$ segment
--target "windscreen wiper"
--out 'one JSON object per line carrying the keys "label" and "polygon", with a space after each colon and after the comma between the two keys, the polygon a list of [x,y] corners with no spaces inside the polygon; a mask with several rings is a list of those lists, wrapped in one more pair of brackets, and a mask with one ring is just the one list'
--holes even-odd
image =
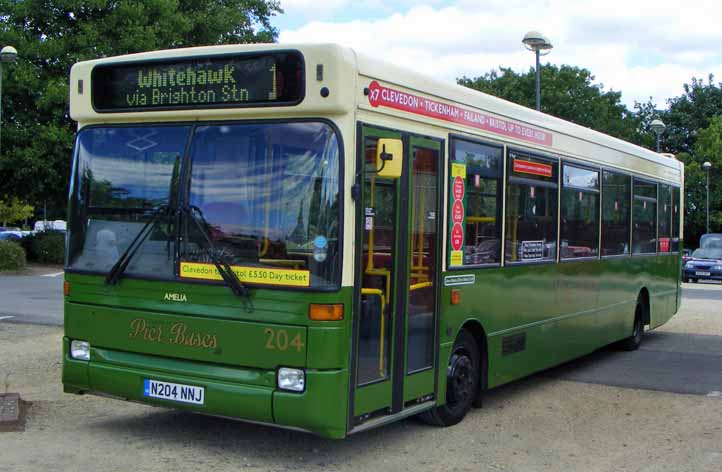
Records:
{"label": "windscreen wiper", "polygon": [[180,211],[185,212],[201,234],[207,246],[207,252],[210,256],[220,275],[225,282],[231,289],[234,294],[244,298],[247,311],[252,313],[254,308],[248,287],[241,282],[224,257],[215,247],[205,228],[210,226],[204,217],[202,212],[197,206],[183,206]]}
{"label": "windscreen wiper", "polygon": [[151,219],[144,225],[128,247],[122,254],[106,276],[105,280],[105,284],[110,285],[115,285],[123,274],[132,258],[137,252],[141,245],[146,240],[161,217],[166,217],[170,214],[171,208],[167,205],[161,205],[153,210],[150,215]]}

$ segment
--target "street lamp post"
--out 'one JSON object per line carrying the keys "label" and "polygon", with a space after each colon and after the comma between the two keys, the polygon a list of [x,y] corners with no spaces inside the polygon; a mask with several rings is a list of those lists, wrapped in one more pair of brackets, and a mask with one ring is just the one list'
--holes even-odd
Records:
{"label": "street lamp post", "polygon": [[650,128],[656,135],[656,150],[659,154],[660,150],[660,138],[662,134],[666,129],[666,125],[662,121],[658,119],[654,119],[650,124]]}
{"label": "street lamp post", "polygon": [[522,42],[527,49],[535,53],[536,61],[536,110],[540,112],[540,56],[549,54],[554,45],[543,35],[537,31],[531,31],[526,33],[522,41]]}
{"label": "street lamp post", "polygon": [[702,166],[706,174],[706,233],[710,233],[710,217],[709,188],[709,176],[712,165],[709,161],[705,161]]}
{"label": "street lamp post", "polygon": [[[2,101],[1,103],[2,95],[2,63],[15,63],[17,56],[17,50],[12,46],[4,46],[0,52],[0,132],[1,134],[2,121]],[[0,147],[1,145],[1,135],[0,136]]]}

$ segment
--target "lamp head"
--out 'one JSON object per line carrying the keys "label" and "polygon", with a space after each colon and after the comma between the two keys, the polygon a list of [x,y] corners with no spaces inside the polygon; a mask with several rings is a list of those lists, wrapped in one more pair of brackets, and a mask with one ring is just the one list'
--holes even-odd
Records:
{"label": "lamp head", "polygon": [[12,46],[4,46],[0,52],[0,61],[7,63],[11,63],[16,61],[17,55],[17,50]]}
{"label": "lamp head", "polygon": [[538,51],[542,54],[548,54],[553,47],[552,43],[549,40],[546,36],[537,31],[530,31],[525,34],[522,42],[527,49],[534,52]]}
{"label": "lamp head", "polygon": [[650,128],[654,133],[658,135],[658,136],[662,134],[666,128],[666,126],[662,121],[658,119],[654,119],[650,124]]}
{"label": "lamp head", "polygon": [[703,171],[709,172],[712,167],[712,164],[708,161],[707,161],[702,164]]}

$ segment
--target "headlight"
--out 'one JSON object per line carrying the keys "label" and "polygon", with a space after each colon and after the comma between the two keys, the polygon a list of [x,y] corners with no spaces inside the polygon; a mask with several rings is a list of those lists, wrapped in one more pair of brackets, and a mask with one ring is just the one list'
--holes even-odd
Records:
{"label": "headlight", "polygon": [[685,264],[685,268],[691,269],[694,268],[694,264],[692,262],[688,262]]}
{"label": "headlight", "polygon": [[722,271],[722,265],[714,265],[712,269],[716,271]]}
{"label": "headlight", "polygon": [[85,341],[72,340],[70,346],[70,354],[73,359],[88,361],[90,360],[90,344]]}
{"label": "headlight", "polygon": [[305,374],[303,370],[291,368],[282,367],[278,369],[277,378],[277,384],[279,389],[297,392],[303,392],[305,388]]}

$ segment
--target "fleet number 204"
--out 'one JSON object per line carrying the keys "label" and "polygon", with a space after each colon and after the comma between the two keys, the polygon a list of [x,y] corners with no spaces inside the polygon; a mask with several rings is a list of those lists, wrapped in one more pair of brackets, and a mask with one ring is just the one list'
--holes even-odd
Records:
{"label": "fleet number 204", "polygon": [[286,329],[277,329],[265,328],[264,331],[266,337],[265,348],[269,350],[273,350],[286,351],[290,348],[295,348],[297,352],[301,352],[305,345],[301,337],[300,333],[295,334],[292,339]]}

